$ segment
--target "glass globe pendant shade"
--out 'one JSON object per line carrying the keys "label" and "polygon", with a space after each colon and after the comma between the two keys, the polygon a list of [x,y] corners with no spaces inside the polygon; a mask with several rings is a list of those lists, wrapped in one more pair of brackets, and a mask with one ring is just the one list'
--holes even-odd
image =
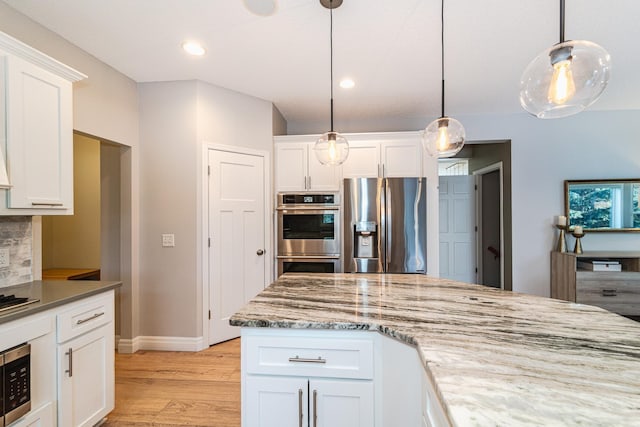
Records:
{"label": "glass globe pendant shade", "polygon": [[574,40],[557,44],[539,54],[526,68],[521,78],[520,87],[520,103],[525,110],[539,118],[559,118],[569,116],[580,112],[596,101],[605,89],[610,77],[611,64],[610,55],[600,46],[593,42],[581,40]]}
{"label": "glass globe pendant shade", "polygon": [[342,135],[336,132],[331,131],[323,134],[316,142],[313,150],[319,162],[324,165],[337,166],[345,162],[349,153],[349,145],[347,139]]}
{"label": "glass globe pendant shade", "polygon": [[423,139],[423,145],[426,151],[433,157],[444,158],[453,156],[459,152],[464,145],[466,136],[464,127],[458,120],[447,117],[442,117],[433,121],[426,127]]}

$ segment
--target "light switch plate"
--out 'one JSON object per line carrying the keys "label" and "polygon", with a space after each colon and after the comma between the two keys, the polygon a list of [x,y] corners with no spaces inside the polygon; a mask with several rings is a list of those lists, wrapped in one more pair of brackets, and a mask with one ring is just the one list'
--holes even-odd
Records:
{"label": "light switch plate", "polygon": [[175,239],[174,234],[162,234],[162,247],[175,247]]}
{"label": "light switch plate", "polygon": [[0,268],[4,268],[9,267],[10,263],[10,252],[9,248],[0,248]]}

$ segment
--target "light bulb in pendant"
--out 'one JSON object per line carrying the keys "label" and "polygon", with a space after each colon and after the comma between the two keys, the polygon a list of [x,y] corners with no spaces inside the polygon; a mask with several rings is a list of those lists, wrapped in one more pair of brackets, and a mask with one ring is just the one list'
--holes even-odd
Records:
{"label": "light bulb in pendant", "polygon": [[317,158],[321,164],[335,166],[342,164],[347,159],[349,151],[349,144],[344,136],[334,131],[330,131],[322,135],[317,141],[314,146],[314,150]]}
{"label": "light bulb in pendant", "polygon": [[337,155],[336,148],[336,144],[335,139],[330,139],[329,142],[329,158],[331,163],[335,163]]}
{"label": "light bulb in pendant", "polygon": [[438,151],[441,152],[446,151],[449,145],[448,128],[448,123],[442,121],[438,129],[438,141],[437,145],[438,147]]}
{"label": "light bulb in pendant", "polygon": [[548,100],[556,105],[560,105],[564,104],[574,96],[575,92],[575,84],[571,67],[571,60],[564,60],[553,64],[554,70],[548,92]]}

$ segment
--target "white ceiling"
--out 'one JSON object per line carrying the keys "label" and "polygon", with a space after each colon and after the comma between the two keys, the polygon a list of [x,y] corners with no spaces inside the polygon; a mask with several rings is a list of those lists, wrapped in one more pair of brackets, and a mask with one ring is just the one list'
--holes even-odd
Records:
{"label": "white ceiling", "polygon": [[[4,0],[11,6],[138,82],[146,82],[197,79],[274,102],[289,123],[329,121],[329,12],[316,0],[276,0],[276,12],[266,17],[252,13],[241,0]],[[440,0],[344,0],[343,5],[334,11],[334,60],[336,129],[343,123],[399,117],[425,117],[424,124],[440,114]],[[519,77],[526,66],[539,52],[559,41],[559,0],[445,0],[445,49],[446,113],[451,116],[488,113],[519,113],[523,111],[518,102]],[[591,40],[605,47],[612,56],[612,79],[601,98],[591,110],[640,109],[640,47],[640,0],[566,0],[566,38]],[[199,39],[208,50],[202,58],[188,57],[180,48],[185,39]],[[337,87],[337,81],[346,75],[356,80],[356,87],[348,91]],[[274,0],[249,0],[253,5]]]}

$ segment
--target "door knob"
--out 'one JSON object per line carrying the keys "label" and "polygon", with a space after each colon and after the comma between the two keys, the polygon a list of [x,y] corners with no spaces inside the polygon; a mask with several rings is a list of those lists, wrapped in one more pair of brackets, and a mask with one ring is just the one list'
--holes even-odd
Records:
{"label": "door knob", "polygon": [[258,256],[262,256],[264,254],[264,250],[260,249],[258,249],[257,252],[256,252]]}

